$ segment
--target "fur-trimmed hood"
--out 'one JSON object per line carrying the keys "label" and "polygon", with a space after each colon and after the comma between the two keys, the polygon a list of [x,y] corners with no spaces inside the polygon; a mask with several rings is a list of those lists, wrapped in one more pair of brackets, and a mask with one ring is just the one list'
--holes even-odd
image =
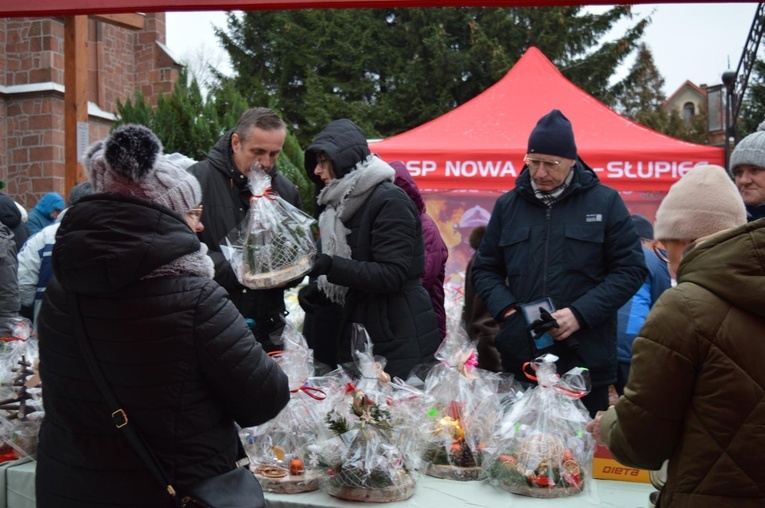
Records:
{"label": "fur-trimmed hood", "polygon": [[[67,290],[88,293],[108,293],[122,288],[140,279],[155,275],[154,271],[167,266],[183,256],[200,252],[201,244],[182,216],[158,204],[136,197],[113,193],[87,195],[74,207],[68,210],[57,233],[52,259],[53,269],[56,277]],[[194,273],[195,267],[188,265],[188,274],[206,275],[202,273]]]}

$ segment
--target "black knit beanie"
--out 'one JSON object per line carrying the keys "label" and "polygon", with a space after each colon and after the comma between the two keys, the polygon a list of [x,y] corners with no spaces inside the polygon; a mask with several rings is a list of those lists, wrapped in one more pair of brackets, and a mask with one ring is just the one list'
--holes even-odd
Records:
{"label": "black knit beanie", "polygon": [[549,113],[540,118],[529,137],[527,154],[540,154],[551,155],[576,160],[577,158],[577,151],[572,128],[570,121],[558,110],[554,109]]}
{"label": "black knit beanie", "polygon": [[649,220],[645,217],[639,214],[632,214],[631,217],[636,231],[638,235],[641,239],[648,240],[653,240],[654,238],[653,226]]}

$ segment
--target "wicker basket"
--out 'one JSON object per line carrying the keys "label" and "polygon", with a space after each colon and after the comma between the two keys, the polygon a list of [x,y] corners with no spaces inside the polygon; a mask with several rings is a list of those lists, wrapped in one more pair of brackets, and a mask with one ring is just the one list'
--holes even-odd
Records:
{"label": "wicker basket", "polygon": [[331,481],[328,481],[325,489],[328,494],[339,499],[356,502],[377,503],[386,503],[406,500],[414,494],[416,485],[413,477],[409,474],[401,475],[401,481],[398,485],[394,485],[382,488],[368,488],[354,487],[336,484]]}
{"label": "wicker basket", "polygon": [[312,266],[312,260],[308,257],[304,257],[292,264],[280,269],[265,273],[252,273],[248,271],[249,267],[244,262],[240,268],[241,272],[240,277],[242,284],[252,289],[262,289],[278,287],[286,283],[296,279],[308,273]]}
{"label": "wicker basket", "polygon": [[441,465],[429,463],[427,467],[426,474],[433,477],[444,479],[459,481],[471,481],[478,480],[482,469],[481,467],[462,467],[450,465]]}
{"label": "wicker basket", "polygon": [[265,492],[281,494],[293,494],[314,491],[319,489],[319,483],[317,475],[311,472],[307,472],[302,475],[288,475],[282,478],[270,478],[254,473],[262,488]]}

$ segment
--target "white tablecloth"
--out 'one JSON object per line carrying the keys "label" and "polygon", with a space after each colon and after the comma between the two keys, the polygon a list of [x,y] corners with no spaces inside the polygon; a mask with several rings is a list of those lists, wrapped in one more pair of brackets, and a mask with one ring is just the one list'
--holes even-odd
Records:
{"label": "white tablecloth", "polygon": [[417,488],[415,493],[408,501],[380,504],[355,503],[337,499],[321,491],[297,494],[266,494],[267,506],[271,508],[317,508],[353,506],[396,508],[573,508],[646,508],[648,504],[648,495],[653,489],[650,484],[591,479],[583,492],[571,497],[551,499],[530,498],[509,493],[483,482],[459,482],[422,476],[417,479]]}
{"label": "white tablecloth", "polygon": [[0,508],[36,508],[35,491],[35,478],[36,462],[29,458],[25,458],[12,462],[8,462],[0,464]]}
{"label": "white tablecloth", "polygon": [[[381,505],[347,502],[332,497],[321,491],[298,494],[266,494],[267,506],[271,508],[315,508],[363,506],[370,508],[377,506],[388,508],[595,508],[648,508],[648,494],[654,489],[649,484],[590,479],[584,492],[572,497],[552,499],[542,499],[519,496],[501,490],[482,482],[459,482],[419,476],[415,494],[406,501]],[[36,463],[28,458],[13,462],[0,464],[0,508],[35,508],[34,480]]]}

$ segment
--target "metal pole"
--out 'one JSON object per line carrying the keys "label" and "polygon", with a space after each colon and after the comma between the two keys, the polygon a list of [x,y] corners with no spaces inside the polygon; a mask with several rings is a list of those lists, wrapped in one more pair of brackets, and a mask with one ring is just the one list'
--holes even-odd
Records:
{"label": "metal pole", "polygon": [[731,149],[731,138],[733,138],[735,144],[735,135],[736,131],[734,123],[734,111],[736,111],[736,98],[734,94],[734,87],[736,80],[736,72],[729,71],[722,74],[722,81],[726,89],[726,98],[724,112],[724,127],[725,137],[724,141],[725,157],[725,166],[729,171],[729,165]]}

